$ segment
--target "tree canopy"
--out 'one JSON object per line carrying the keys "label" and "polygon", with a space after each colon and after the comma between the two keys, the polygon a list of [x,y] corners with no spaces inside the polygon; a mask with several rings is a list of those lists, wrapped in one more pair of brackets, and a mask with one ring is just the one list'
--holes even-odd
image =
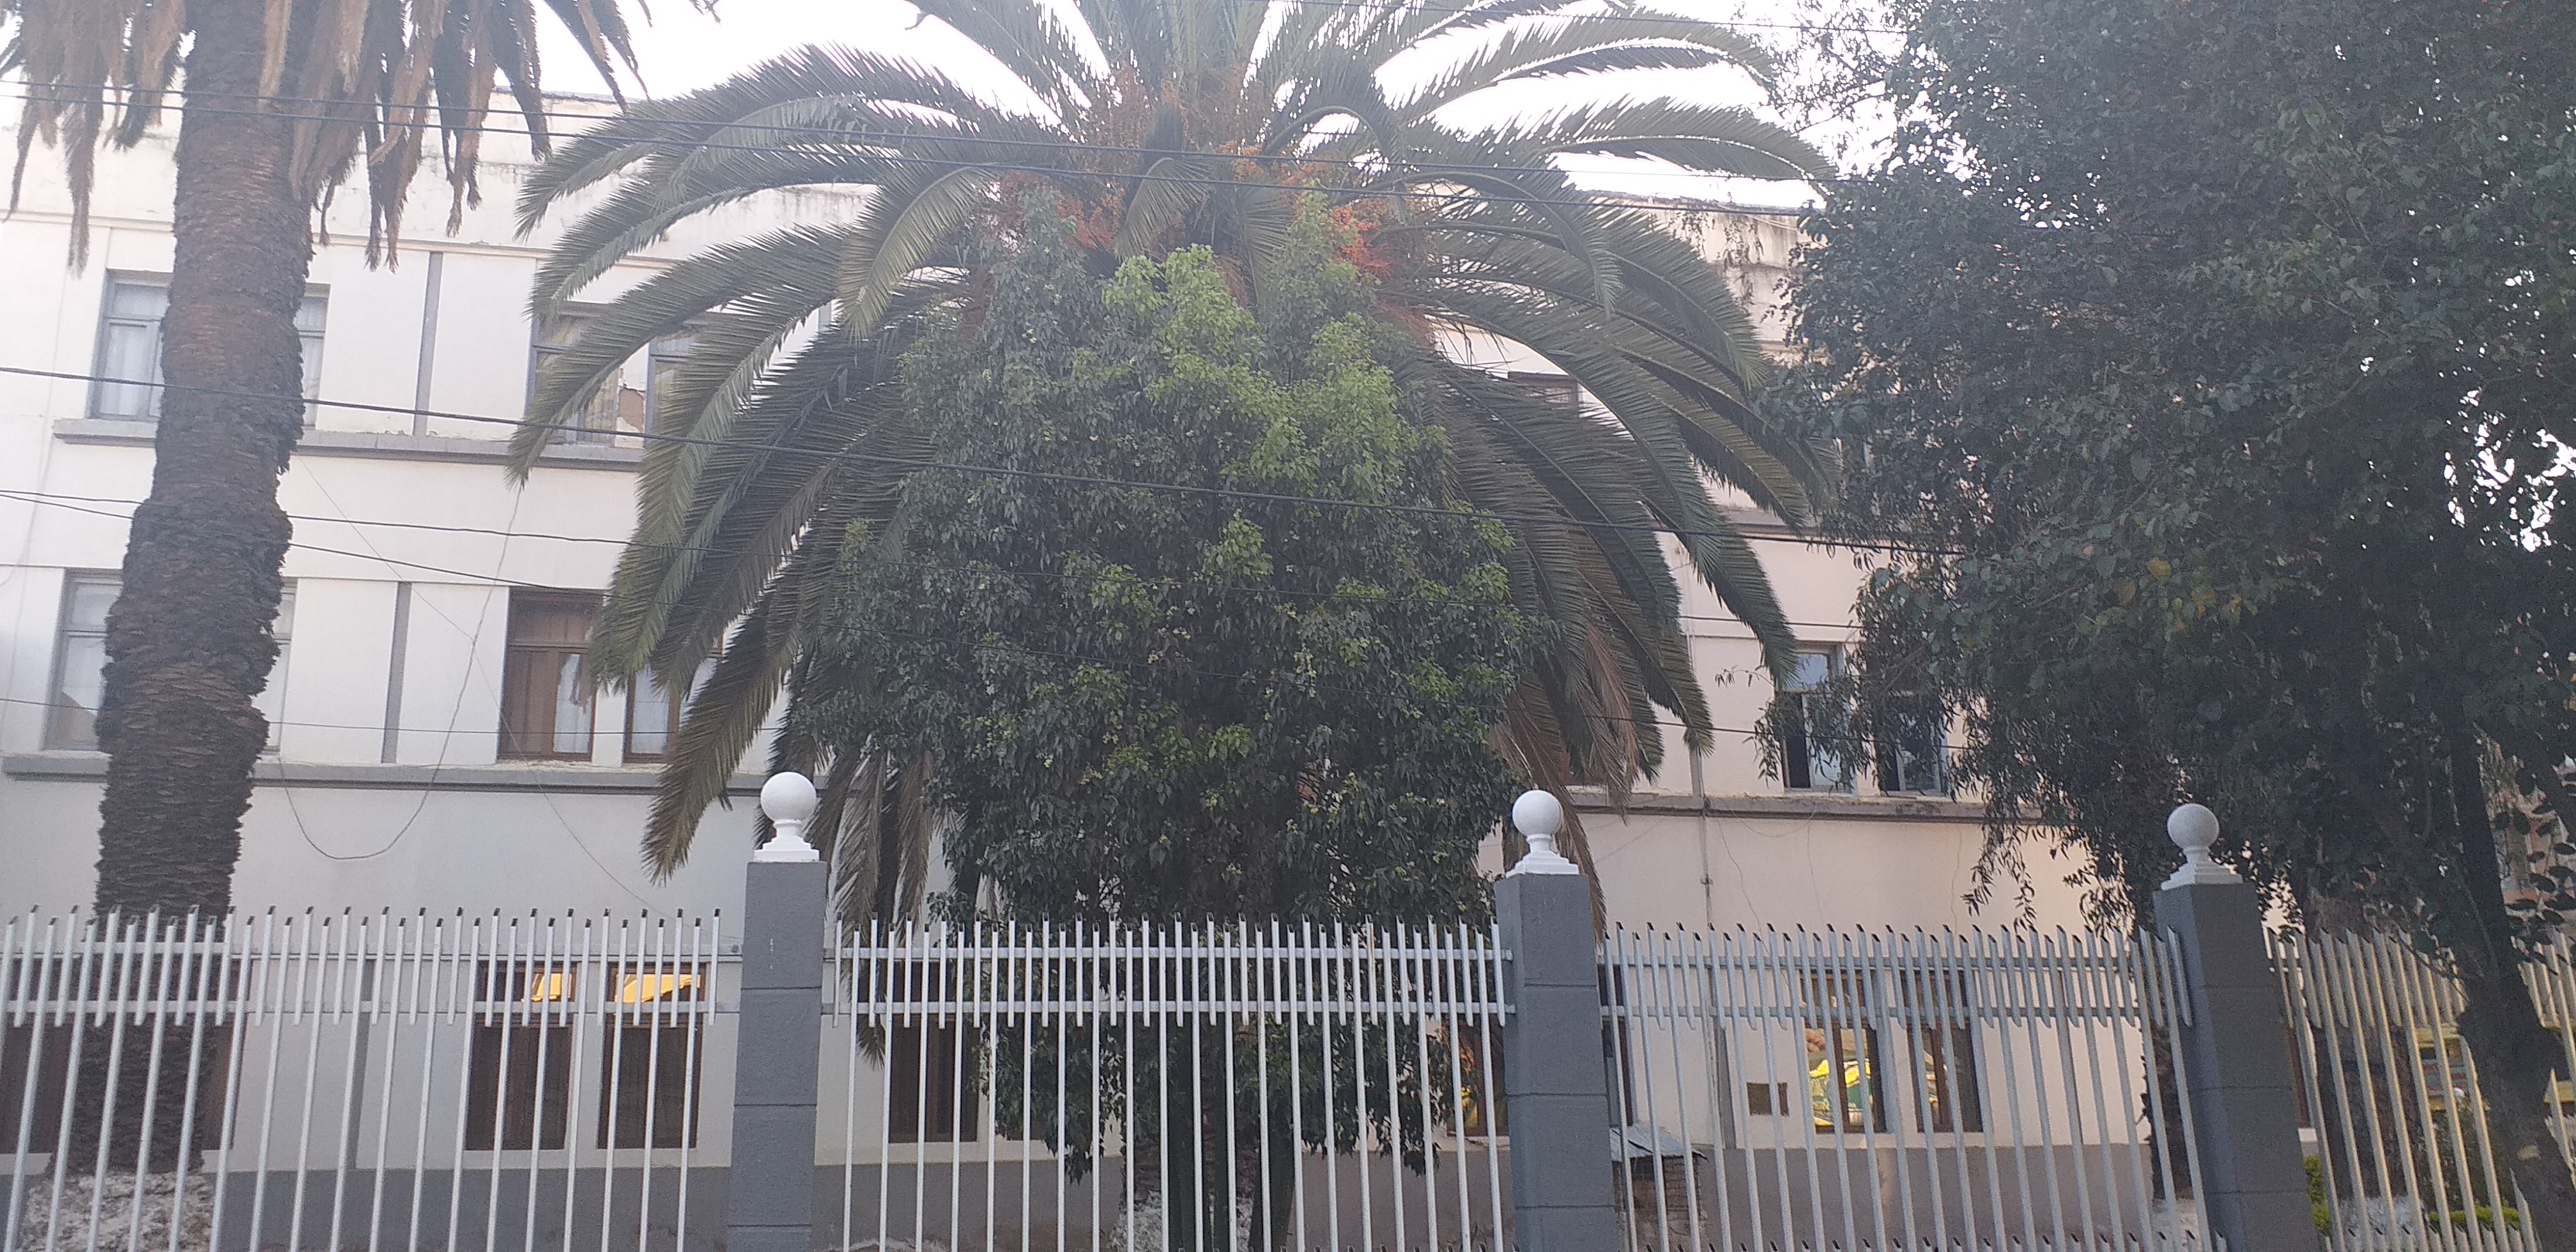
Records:
{"label": "tree canopy", "polygon": [[2138,6],[2109,0],[1908,5],[1909,40],[1886,78],[1900,124],[1884,165],[1827,197],[1795,302],[1812,361],[1775,396],[1784,420],[1847,442],[1845,534],[1896,548],[1867,593],[1862,703],[1930,691],[1967,724],[1960,773],[1986,797],[1998,856],[2030,832],[2065,832],[2105,912],[2141,909],[2177,854],[2162,836],[2162,814],[2183,797],[2216,807],[2239,865],[2287,894],[2311,925],[2375,916],[2435,941],[2469,990],[2462,1030],[2488,1080],[2500,1151],[2534,1149],[2514,1171],[2544,1230],[2576,1228],[2576,1194],[2541,1117],[2548,1073],[2565,1065],[2515,972],[2516,946],[2557,901],[2544,873],[2534,909],[2509,916],[2500,881],[2536,849],[2498,846],[2489,803],[2500,784],[2568,813],[2561,771],[2576,743],[2576,579],[2565,500],[2575,428],[2576,31],[2547,5],[2440,0],[2397,7],[2347,0]]}
{"label": "tree canopy", "polygon": [[[1445,439],[1378,357],[1403,351],[1346,254],[1355,236],[1311,205],[1288,240],[1294,282],[1256,319],[1204,247],[1094,273],[1050,191],[1034,193],[974,319],[945,318],[900,363],[905,402],[924,416],[931,460],[975,462],[978,471],[916,473],[884,520],[850,536],[791,730],[856,766],[876,755],[923,763],[953,877],[951,908],[971,911],[982,888],[1012,917],[1092,922],[1206,916],[1324,920],[1482,912],[1474,852],[1508,799],[1509,777],[1490,740],[1535,636],[1512,605],[1503,531],[1457,504]],[[918,885],[862,836],[842,849],[859,913]]]}
{"label": "tree canopy", "polygon": [[[1513,527],[1506,570],[1522,613],[1577,625],[1549,637],[1508,698],[1500,743],[1516,770],[1534,785],[1624,790],[1663,761],[1665,721],[1704,746],[1712,723],[1679,626],[1680,590],[1657,531],[1679,535],[1690,567],[1785,665],[1795,640],[1756,558],[1709,491],[1713,475],[1797,524],[1812,519],[1831,473],[1830,450],[1756,417],[1749,394],[1771,372],[1728,285],[1691,243],[1645,214],[1591,197],[1559,168],[1568,157],[1611,157],[1734,177],[1801,178],[1828,168],[1810,144],[1751,111],[1635,87],[1630,69],[1735,69],[1768,83],[1772,59],[1736,30],[1616,0],[1382,0],[1321,4],[1234,0],[926,0],[923,12],[981,46],[1037,107],[1007,109],[943,69],[854,49],[806,48],[679,100],[644,104],[566,145],[525,188],[522,221],[569,217],[532,298],[541,314],[561,310],[595,276],[677,223],[751,197],[827,188],[853,211],[693,253],[592,320],[542,377],[514,453],[526,469],[607,373],[660,337],[687,332],[696,344],[657,411],[660,432],[689,439],[649,449],[634,540],[621,560],[592,656],[613,683],[651,674],[674,686],[723,645],[717,676],[691,704],[658,793],[646,854],[665,873],[686,854],[700,815],[721,791],[817,635],[819,592],[854,521],[875,518],[929,440],[895,365],[925,326],[984,291],[975,244],[1016,221],[1019,189],[1043,182],[1076,206],[1079,245],[1107,264],[1206,245],[1256,311],[1301,278],[1284,262],[1300,196],[1320,193],[1348,212],[1379,299],[1412,348],[1384,364],[1423,398],[1447,440],[1456,491]],[[1500,338],[1525,345],[1597,400],[1586,415],[1455,359],[1457,345]],[[1483,125],[1460,119],[1543,82],[1565,102]]]}

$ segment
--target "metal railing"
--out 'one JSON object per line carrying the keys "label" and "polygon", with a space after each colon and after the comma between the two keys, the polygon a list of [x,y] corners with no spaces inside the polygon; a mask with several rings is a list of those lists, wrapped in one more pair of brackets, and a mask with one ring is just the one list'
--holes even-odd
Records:
{"label": "metal railing", "polygon": [[701,1091],[729,1064],[729,1039],[715,1027],[729,958],[718,919],[271,914],[139,919],[76,915],[16,917],[0,928],[0,1141],[9,1183],[0,1246],[18,1249],[401,1248],[637,1249],[707,1244],[701,1165],[722,1160],[722,1118],[703,1115]]}
{"label": "metal railing", "polygon": [[1615,930],[1604,943],[1604,1047],[1614,1108],[1616,1181],[1631,1250],[1706,1249],[2110,1249],[2198,1247],[2206,1224],[2192,1187],[2193,1127],[2167,1040],[2181,1019],[2174,952],[2167,941],[2124,934]]}
{"label": "metal railing", "polygon": [[1457,926],[1300,928],[1209,925],[1106,930],[916,928],[844,941],[825,1053],[839,1047],[842,1091],[826,1093],[823,1142],[839,1145],[836,1247],[1037,1249],[1360,1248],[1493,1248],[1507,1223],[1505,1151],[1493,1126],[1503,1019],[1500,948],[1490,932]]}
{"label": "metal railing", "polygon": [[[2463,1003],[2457,982],[2400,935],[2312,936],[2287,931],[2272,936],[2273,960],[2289,1010],[2294,1057],[2325,1202],[2319,1220],[2336,1252],[2435,1249],[2505,1252],[2542,1246],[2522,1216],[2512,1181],[2492,1145],[2474,1064],[2454,1024]],[[2576,962],[2566,948],[2556,946],[2523,967],[2544,1018],[2566,1038],[2566,1024],[2576,1020]],[[2565,1138],[2569,1113],[2576,1113],[2576,1087],[2562,1081],[2552,1094],[2552,1115]]]}

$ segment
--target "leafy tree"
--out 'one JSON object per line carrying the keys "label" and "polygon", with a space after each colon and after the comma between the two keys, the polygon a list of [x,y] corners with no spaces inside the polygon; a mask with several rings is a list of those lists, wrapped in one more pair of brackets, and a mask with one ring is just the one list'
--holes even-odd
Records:
{"label": "leafy tree", "polygon": [[2467,992],[2459,1025],[2487,1088],[2489,1125],[2540,1232],[2576,1239],[2576,1190],[2545,1115],[2563,1047],[2538,1017],[2516,962],[2557,916],[2507,910],[2491,795],[2527,791],[2533,817],[2570,812],[2560,769],[2576,746],[2576,583],[2564,497],[2576,424],[2570,295],[2576,292],[2576,28],[2543,6],[2444,0],[2395,7],[2345,0],[2140,6],[2104,0],[1909,5],[1907,45],[1886,69],[1900,128],[1882,168],[1829,196],[1796,300],[1814,360],[1780,395],[1787,421],[1850,441],[1845,531],[1900,546],[1864,597],[1870,644],[1860,697],[1931,691],[1969,727],[1960,772],[1985,794],[1997,854],[2028,832],[2065,831],[2105,912],[2143,909],[2176,856],[2160,835],[2166,808],[2196,796],[2226,815],[2237,862],[2321,927],[2377,918],[2410,927],[2441,953]]}
{"label": "leafy tree", "polygon": [[[915,473],[886,517],[847,540],[789,736],[847,759],[882,754],[931,766],[927,802],[951,819],[941,844],[953,871],[952,913],[972,914],[983,891],[1009,916],[1063,923],[1206,917],[1322,921],[1482,913],[1474,851],[1507,801],[1509,778],[1490,738],[1534,636],[1512,606],[1501,531],[1457,505],[1439,429],[1378,358],[1403,354],[1403,340],[1372,319],[1359,271],[1334,250],[1330,220],[1310,209],[1287,241],[1302,278],[1257,320],[1203,247],[1124,262],[1106,282],[1093,273],[1045,191],[971,320],[945,318],[900,363],[904,403],[923,417],[928,458],[988,471]],[[900,872],[845,874],[853,892],[897,891]],[[1143,490],[1106,480],[1177,485],[1187,491]]]}
{"label": "leafy tree", "polygon": [[[179,95],[174,257],[162,339],[161,396],[151,491],[135,512],[119,598],[107,618],[105,688],[96,730],[108,757],[96,903],[101,910],[220,911],[229,905],[252,769],[269,733],[252,700],[268,682],[289,526],[275,490],[305,422],[295,312],[304,297],[316,206],[363,162],[371,207],[370,259],[392,262],[402,211],[433,126],[441,130],[455,213],[476,196],[473,172],[495,82],[507,80],[541,156],[547,147],[538,86],[534,0],[0,0],[10,42],[0,64],[18,73],[28,97],[18,132],[19,170],[37,137],[61,145],[69,172],[74,265],[84,263],[95,150],[139,143]],[[604,76],[616,81],[612,57],[632,68],[627,29],[615,0],[546,0]]]}
{"label": "leafy tree", "polygon": [[[952,918],[1163,927],[1176,918],[1250,919],[1248,925],[1482,917],[1488,900],[1473,859],[1511,787],[1491,733],[1537,633],[1512,606],[1503,532],[1455,501],[1446,445],[1421,396],[1381,363],[1407,345],[1380,322],[1333,218],[1310,205],[1287,240],[1293,282],[1257,320],[1204,247],[1126,261],[1104,279],[1045,190],[1031,194],[1025,227],[1004,237],[972,316],[941,318],[899,365],[905,404],[924,415],[931,460],[975,463],[980,471],[915,473],[883,520],[848,538],[788,733],[838,761],[911,760],[942,823]],[[1169,1208],[1174,1246],[1201,1247],[1230,1233],[1235,1212],[1287,1213],[1301,1148],[1357,1152],[1365,1125],[1424,1168],[1426,1089],[1448,1090],[1446,1050],[1415,1048],[1420,1022],[1216,1024],[1178,1018],[1131,1030],[1006,1026],[989,1050],[996,1113],[1088,1167],[1104,1120],[1122,1120],[1148,1207]],[[881,842],[845,834],[834,842],[846,914],[874,914],[919,883],[918,869],[882,860]],[[1327,1081],[1326,1053],[1389,1057],[1362,1085]],[[1060,1059],[1074,1068],[1067,1095],[1041,1079]],[[1266,1247],[1290,1241],[1286,1223],[1251,1232]]]}
{"label": "leafy tree", "polygon": [[[1507,756],[1531,782],[1625,787],[1661,761],[1658,707],[1704,744],[1710,720],[1678,626],[1678,590],[1654,527],[1677,530],[1693,568],[1786,664],[1793,636],[1752,552],[1713,503],[1706,476],[1733,484],[1793,522],[1811,518],[1830,463],[1823,450],[1753,417],[1747,389],[1768,373],[1742,309],[1693,246],[1645,217],[1586,197],[1554,165],[1569,154],[1648,158],[1691,170],[1784,179],[1820,172],[1826,161],[1802,140],[1746,111],[1660,95],[1602,99],[1624,68],[1737,66],[1767,78],[1770,59],[1725,26],[1638,9],[1626,0],[1378,0],[1325,4],[1232,0],[928,0],[923,11],[978,43],[1041,108],[1015,113],[937,68],[856,50],[807,49],[682,100],[643,106],[567,146],[526,189],[521,210],[530,227],[578,193],[599,195],[568,227],[533,296],[540,311],[559,307],[621,256],[680,221],[753,195],[817,186],[865,191],[855,215],[707,249],[621,299],[542,380],[516,448],[522,471],[596,381],[661,334],[698,328],[661,419],[667,432],[726,445],[668,443],[649,452],[637,527],[593,643],[593,664],[609,681],[682,680],[723,642],[720,668],[685,716],[647,833],[647,861],[672,869],[783,687],[794,691],[851,523],[878,516],[934,433],[906,403],[897,361],[934,317],[985,285],[971,244],[1013,220],[1018,187],[1043,182],[1078,205],[1080,244],[1107,263],[1204,244],[1263,311],[1298,277],[1284,259],[1300,192],[1320,191],[1348,209],[1381,301],[1413,346],[1388,363],[1446,435],[1459,495],[1498,516],[1608,525],[1518,525],[1506,569],[1523,613],[1569,623],[1512,693],[1500,738]],[[1454,332],[1494,334],[1529,345],[1607,408],[1601,421],[1452,361],[1439,347]],[[1521,85],[1557,82],[1584,103],[1482,127],[1454,120]],[[1409,52],[1420,76],[1390,71]]]}

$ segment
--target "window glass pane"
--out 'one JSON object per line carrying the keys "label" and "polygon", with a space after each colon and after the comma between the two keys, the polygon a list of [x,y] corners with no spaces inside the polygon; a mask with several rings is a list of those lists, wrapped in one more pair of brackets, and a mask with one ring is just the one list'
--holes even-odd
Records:
{"label": "window glass pane", "polygon": [[516,644],[586,647],[594,611],[586,606],[521,602],[512,606],[510,641]]}
{"label": "window glass pane", "polygon": [[166,284],[122,281],[111,284],[107,311],[110,318],[137,319],[157,323],[166,313],[170,298]]}
{"label": "window glass pane", "polygon": [[674,709],[670,693],[658,682],[648,678],[640,680],[630,688],[630,727],[626,750],[630,756],[660,756],[667,752]]}
{"label": "window glass pane", "polygon": [[535,343],[542,347],[560,348],[568,346],[577,340],[589,320],[585,315],[565,315],[549,320],[538,328]]}
{"label": "window glass pane", "polygon": [[291,581],[282,588],[279,609],[271,624],[271,634],[279,645],[275,661],[264,687],[254,698],[254,705],[268,721],[267,751],[275,752],[281,747],[284,705],[288,668],[288,651],[295,605],[295,588]]}
{"label": "window glass pane", "polygon": [[559,755],[586,755],[590,752],[591,724],[590,687],[583,658],[576,654],[564,654],[556,659],[552,746],[550,751]]}
{"label": "window glass pane", "polygon": [[[308,295],[301,303],[295,318],[300,344],[302,394],[308,398],[317,396],[322,359],[326,297],[319,295]],[[313,412],[309,407],[306,418],[308,425],[313,419]]]}
{"label": "window glass pane", "polygon": [[1821,653],[1804,653],[1797,656],[1795,676],[1787,690],[1804,692],[1821,689],[1826,683],[1830,673],[1830,655]]}
{"label": "window glass pane", "polygon": [[661,337],[654,342],[648,356],[643,430],[652,431],[660,429],[670,389],[695,342],[695,334],[684,333]]}
{"label": "window glass pane", "polygon": [[626,752],[629,756],[656,757],[664,755],[685,711],[687,698],[695,695],[712,676],[718,660],[710,656],[701,663],[693,675],[687,695],[675,701],[672,694],[657,680],[648,675],[640,676],[630,689],[629,724]]}
{"label": "window glass pane", "polygon": [[160,323],[157,319],[147,322],[110,321],[103,330],[98,372],[103,378],[128,382],[104,381],[97,383],[95,407],[100,416],[139,418],[157,416],[160,388],[151,385],[159,380]]}
{"label": "window glass pane", "polygon": [[56,682],[47,734],[48,747],[86,749],[96,748],[96,718],[103,691],[106,615],[118,595],[120,580],[114,575],[70,575],[65,586],[61,623],[56,642]]}
{"label": "window glass pane", "polygon": [[115,577],[75,576],[68,591],[64,625],[68,631],[104,632],[108,613],[119,593],[121,582]]}
{"label": "window glass pane", "polygon": [[1789,705],[1782,724],[1781,773],[1784,784],[1792,790],[1850,790],[1853,781],[1842,741],[1848,718],[1838,717],[1829,688],[1836,666],[1836,656],[1829,652],[1800,653],[1791,679],[1779,689]]}
{"label": "window glass pane", "polygon": [[86,748],[96,746],[96,717],[103,688],[105,645],[104,635],[71,636],[64,639],[51,737],[56,747]]}

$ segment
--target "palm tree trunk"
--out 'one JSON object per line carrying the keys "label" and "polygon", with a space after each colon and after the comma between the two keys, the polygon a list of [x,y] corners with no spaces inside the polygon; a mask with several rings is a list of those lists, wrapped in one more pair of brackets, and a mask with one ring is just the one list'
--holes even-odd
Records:
{"label": "palm tree trunk", "polygon": [[[261,0],[195,0],[177,162],[174,265],[162,347],[163,393],[151,491],[133,518],[119,598],[110,615],[99,738],[108,755],[95,902],[101,913],[218,914],[229,907],[253,765],[267,741],[267,722],[251,702],[268,678],[277,651],[268,631],[278,605],[289,524],[277,501],[277,484],[302,426],[300,343],[293,322],[312,256],[305,206],[288,173],[291,123],[262,116],[258,105],[265,13]],[[131,1057],[110,1076],[101,1055],[79,1078],[73,1161],[89,1164],[103,1145],[109,1169],[163,1171],[185,1163],[178,1132],[187,1083],[187,1049],[171,1049],[160,1069]],[[141,1143],[149,1088],[154,1142]]]}
{"label": "palm tree trunk", "polygon": [[280,600],[280,570],[290,526],[277,501],[277,484],[302,425],[300,345],[293,322],[312,256],[305,206],[287,171],[292,123],[265,116],[251,98],[259,93],[265,6],[257,0],[195,0],[189,14],[196,39],[186,62],[187,99],[177,152],[176,253],[161,356],[165,382],[151,491],[134,516],[119,599],[109,618],[100,740],[108,755],[96,904],[102,910],[219,911],[229,907],[252,766],[265,744],[268,726],[251,701],[268,679],[276,649],[267,632]]}

